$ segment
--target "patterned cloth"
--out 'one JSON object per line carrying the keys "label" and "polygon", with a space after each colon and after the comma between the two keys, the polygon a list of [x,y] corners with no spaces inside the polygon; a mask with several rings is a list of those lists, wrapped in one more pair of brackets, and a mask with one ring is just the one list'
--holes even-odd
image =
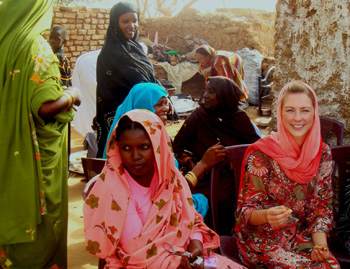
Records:
{"label": "patterned cloth", "polygon": [[61,76],[60,79],[62,85],[67,87],[72,86],[72,82],[70,65],[69,61],[64,52],[63,48],[60,48],[54,52],[57,57],[58,57],[59,63],[59,68]]}
{"label": "patterned cloth", "polygon": [[[307,184],[300,184],[288,178],[277,162],[257,149],[253,149],[246,155],[243,187],[240,192],[236,217],[236,228],[239,250],[242,259],[247,265],[273,268],[341,268],[333,256],[331,260],[323,263],[312,262],[310,257],[313,246],[311,233],[318,232],[323,232],[327,233],[331,230],[333,217],[332,208],[332,199],[333,195],[331,179],[332,163],[330,150],[327,145],[323,143],[321,161],[317,175]],[[275,228],[268,224],[254,226],[247,223],[253,210],[266,209],[279,205],[283,205],[293,210],[289,221],[280,228]]]}
{"label": "patterned cloth", "polygon": [[98,180],[94,186],[84,204],[85,237],[88,252],[106,260],[106,267],[119,268],[124,267],[133,268],[176,268],[180,263],[180,258],[167,252],[164,248],[164,243],[169,243],[176,251],[185,252],[192,233],[199,232],[203,234],[203,247],[204,255],[213,255],[218,257],[219,264],[218,268],[227,268],[228,264],[232,268],[241,268],[237,264],[223,257],[213,254],[212,251],[219,246],[219,237],[203,223],[203,219],[194,209],[190,190],[186,181],[180,172],[176,169],[173,155],[171,151],[171,142],[163,124],[155,114],[144,110],[134,110],[125,114],[132,120],[142,124],[149,136],[152,143],[159,179],[159,184],[156,192],[152,199],[153,203],[140,235],[124,245],[120,245],[120,237],[122,232],[130,198],[130,192],[118,149],[115,140],[115,129],[112,134],[107,151],[107,162]]}
{"label": "patterned cloth", "polygon": [[[239,250],[244,263],[253,266],[260,266],[272,268],[341,268],[333,256],[327,262],[312,262],[311,253],[314,246],[311,235],[318,232],[327,234],[331,230],[333,218],[332,203],[333,193],[331,176],[332,166],[330,148],[322,142],[320,131],[320,124],[317,100],[314,90],[308,85],[300,81],[295,81],[288,84],[281,90],[277,104],[277,124],[278,132],[273,132],[270,136],[260,139],[247,149],[242,166],[239,197],[237,205],[235,230],[237,234]],[[304,139],[301,148],[283,123],[282,104],[285,93],[292,94],[297,90],[305,96],[314,96],[314,115],[313,122]],[[259,225],[252,225],[248,223],[253,211],[267,209],[281,205],[292,209],[292,214],[287,222],[275,228],[269,222]],[[309,91],[309,93],[301,92],[302,90]]]}
{"label": "patterned cloth", "polygon": [[224,76],[230,78],[236,82],[236,84],[242,89],[244,99],[248,99],[248,89],[244,82],[244,70],[243,61],[241,57],[237,54],[233,52],[231,52],[220,50],[217,51],[213,48],[207,45],[203,45],[197,48],[202,48],[206,50],[209,54],[209,62],[205,65],[200,65],[200,72],[204,77],[207,82],[208,77],[213,76]]}
{"label": "patterned cloth", "polygon": [[38,112],[43,103],[56,100],[64,94],[59,81],[60,76],[57,59],[54,55],[50,46],[40,34],[49,29],[52,17],[51,1],[45,0],[31,0],[21,1],[20,6],[16,0],[6,0],[0,6],[0,12],[2,20],[6,21],[0,32],[0,51],[1,55],[0,68],[1,72],[0,81],[1,88],[0,99],[0,129],[3,130],[1,139],[0,172],[0,268],[67,268],[67,223],[68,211],[67,178],[68,174],[67,163],[67,125],[73,118],[73,112],[65,110],[51,118],[42,118]]}

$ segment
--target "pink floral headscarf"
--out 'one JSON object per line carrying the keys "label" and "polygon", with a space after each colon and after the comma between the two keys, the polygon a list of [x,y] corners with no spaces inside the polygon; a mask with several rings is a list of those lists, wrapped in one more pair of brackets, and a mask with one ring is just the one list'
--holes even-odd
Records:
{"label": "pink floral headscarf", "polygon": [[[175,251],[185,252],[191,235],[195,232],[201,232],[203,236],[203,247],[204,255],[210,255],[211,251],[219,246],[219,237],[203,223],[202,217],[195,211],[191,193],[186,181],[180,172],[176,169],[170,140],[164,126],[155,114],[144,110],[133,110],[125,114],[133,121],[139,122],[144,127],[152,142],[159,178],[159,185],[155,194],[152,198],[153,204],[140,236],[121,246],[119,242],[127,211],[130,194],[128,185],[121,159],[115,139],[117,125],[112,134],[108,143],[106,164],[98,180],[94,186],[84,204],[85,237],[87,251],[96,256],[105,259],[108,266],[116,267],[145,268],[167,268],[171,263],[171,268],[176,268],[180,263],[179,257],[169,254],[163,247],[164,243],[168,243],[174,247]],[[108,260],[113,260],[113,264],[108,264]]]}

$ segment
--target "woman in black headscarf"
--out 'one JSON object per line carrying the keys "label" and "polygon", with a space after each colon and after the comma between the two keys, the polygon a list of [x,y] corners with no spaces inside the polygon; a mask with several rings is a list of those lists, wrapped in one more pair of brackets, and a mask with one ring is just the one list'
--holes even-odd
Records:
{"label": "woman in black headscarf", "polygon": [[[175,138],[173,147],[175,155],[179,162],[180,168],[185,167],[183,172],[187,173],[187,169],[191,170],[194,165],[202,159],[206,150],[218,143],[225,147],[234,145],[245,144],[251,144],[260,138],[255,129],[247,114],[238,107],[242,92],[235,82],[229,78],[221,76],[209,77],[203,94],[201,106],[192,112],[188,119],[184,123]],[[228,218],[226,222],[219,224],[225,226],[224,230],[229,233],[232,227],[233,221],[233,212],[234,208],[227,203],[234,194],[234,185],[232,180],[233,172],[230,168],[230,164],[227,160],[225,167],[221,172],[220,187],[222,190],[220,197],[222,206],[219,206],[219,211],[221,210]],[[206,173],[203,177],[198,179],[198,183],[193,190],[193,193],[203,193],[210,201],[210,173]]]}
{"label": "woman in black headscarf", "polygon": [[105,42],[97,61],[97,94],[96,98],[97,112],[96,118],[97,122],[97,131],[98,157],[102,157],[103,152],[108,134],[116,111],[118,107],[123,101],[128,94],[130,90],[135,84],[143,82],[151,82],[159,84],[154,75],[154,68],[138,42],[138,32],[139,12],[136,6],[127,2],[120,2],[112,7],[110,14],[110,23],[108,28]]}

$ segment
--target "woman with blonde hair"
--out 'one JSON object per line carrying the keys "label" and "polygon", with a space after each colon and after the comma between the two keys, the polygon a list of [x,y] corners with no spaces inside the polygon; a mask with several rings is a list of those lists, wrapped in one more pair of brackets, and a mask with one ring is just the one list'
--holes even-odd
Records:
{"label": "woman with blonde hair", "polygon": [[327,235],[332,228],[333,213],[332,208],[332,199],[333,195],[331,174],[332,168],[332,161],[330,149],[322,140],[320,132],[320,123],[317,99],[314,90],[308,85],[300,81],[294,81],[286,85],[279,94],[277,106],[277,124],[278,132],[274,132],[268,137],[260,139],[248,148],[243,161],[239,196],[236,214],[236,230],[241,259],[248,266],[256,267],[279,268],[340,268],[338,263],[329,250],[327,243]]}

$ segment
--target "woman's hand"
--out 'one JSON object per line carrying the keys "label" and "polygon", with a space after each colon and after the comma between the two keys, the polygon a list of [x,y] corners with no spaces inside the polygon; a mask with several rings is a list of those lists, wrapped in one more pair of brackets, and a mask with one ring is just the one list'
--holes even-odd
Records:
{"label": "woman's hand", "polygon": [[69,87],[65,90],[72,94],[72,95],[74,99],[74,100],[73,104],[77,106],[80,106],[82,100],[82,96],[80,90],[79,92],[78,88],[74,87]]}
{"label": "woman's hand", "polygon": [[69,110],[73,104],[77,106],[79,106],[81,102],[82,97],[80,92],[77,88],[73,87],[70,87],[64,91],[68,92],[56,100],[43,103],[41,107],[39,108],[38,112],[40,116],[44,118],[48,118],[53,117],[58,114],[62,111],[66,109]]}
{"label": "woman's hand", "polygon": [[225,160],[229,157],[229,151],[223,146],[219,143],[216,144],[208,149],[207,150],[203,156],[200,162],[204,162],[203,163],[207,168],[208,169],[221,162]]}
{"label": "woman's hand", "polygon": [[327,237],[326,233],[322,232],[317,232],[311,234],[313,242],[315,246],[311,254],[311,258],[313,261],[322,262],[326,261],[326,260],[330,259],[330,254],[327,243]]}
{"label": "woman's hand", "polygon": [[[192,254],[191,255],[189,259],[186,255],[183,255],[181,259],[181,264],[177,267],[180,269],[184,269],[199,268],[203,269],[204,267],[203,251],[203,247],[201,241],[194,239],[195,240],[191,240],[189,245],[188,246],[187,251]],[[196,264],[196,262],[192,268],[191,263],[192,262],[193,262],[198,258],[196,257],[201,257],[203,262],[200,264]]]}
{"label": "woman's hand", "polygon": [[272,226],[277,227],[285,223],[287,220],[289,216],[289,214],[285,206],[275,206],[277,207],[272,207],[266,210],[266,218],[268,223]]}
{"label": "woman's hand", "polygon": [[311,255],[311,259],[314,261],[319,262],[323,262],[330,259],[331,257],[331,256],[327,247],[326,246],[325,250],[319,250],[313,249]]}
{"label": "woman's hand", "polygon": [[277,227],[285,223],[289,217],[289,213],[286,207],[284,206],[275,206],[277,207],[272,207],[268,209],[257,210],[253,211],[249,219],[248,223],[252,225],[262,225],[268,223],[273,227]]}

